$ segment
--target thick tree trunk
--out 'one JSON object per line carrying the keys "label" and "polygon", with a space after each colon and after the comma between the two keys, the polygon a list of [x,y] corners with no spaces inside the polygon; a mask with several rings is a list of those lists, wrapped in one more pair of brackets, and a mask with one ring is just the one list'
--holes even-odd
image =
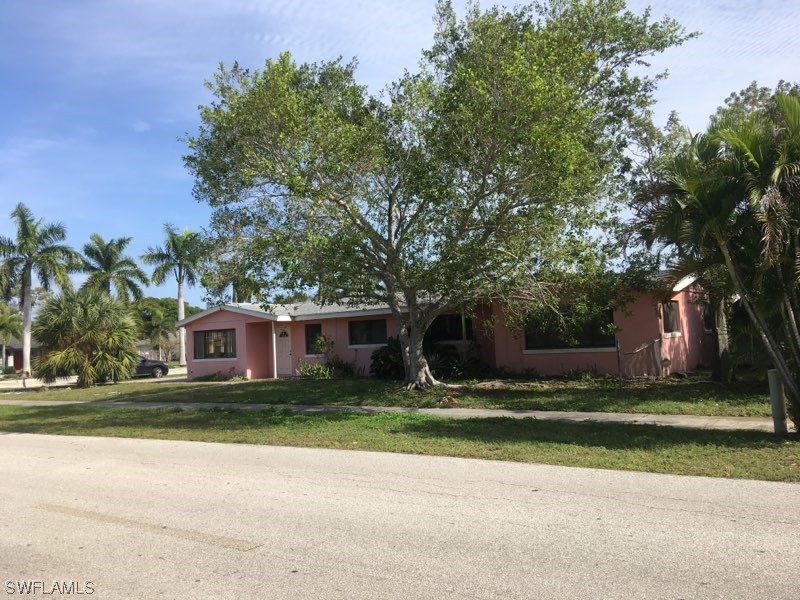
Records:
{"label": "thick tree trunk", "polygon": [[441,384],[432,374],[424,354],[423,345],[424,335],[427,330],[428,323],[418,317],[417,311],[411,308],[409,315],[409,327],[406,327],[398,320],[398,335],[402,351],[405,374],[405,387],[409,390],[413,389],[422,390]]}
{"label": "thick tree trunk", "polygon": [[413,339],[418,336],[409,336],[409,343],[407,349],[404,347],[405,384],[407,389],[425,389],[441,384],[434,377],[425,358],[421,339]]}
{"label": "thick tree trunk", "polygon": [[[179,366],[186,366],[186,332],[184,327],[180,327],[178,330],[179,346]],[[178,320],[181,321],[185,318],[185,313],[183,293],[183,282],[178,280],[178,294],[177,298],[178,306]]]}

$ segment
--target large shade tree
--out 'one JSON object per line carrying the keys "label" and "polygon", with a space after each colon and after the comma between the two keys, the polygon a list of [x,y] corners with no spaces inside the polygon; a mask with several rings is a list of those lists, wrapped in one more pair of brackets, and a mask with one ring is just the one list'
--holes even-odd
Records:
{"label": "large shade tree", "polygon": [[131,299],[138,300],[144,296],[140,285],[148,285],[149,281],[147,276],[132,258],[124,256],[124,251],[131,241],[130,237],[113,238],[107,241],[100,234],[94,233],[90,236],[90,242],[83,246],[83,252],[81,257],[80,270],[89,274],[83,287],[103,292],[109,296],[114,289],[118,298],[127,304]]}
{"label": "large shade tree", "polygon": [[[178,320],[182,320],[185,316],[184,285],[194,286],[198,279],[198,272],[203,256],[203,241],[200,234],[189,229],[179,231],[169,224],[164,224],[165,241],[163,246],[149,247],[142,257],[143,262],[154,267],[151,279],[154,284],[159,285],[165,282],[169,275],[173,276],[177,284]],[[185,327],[179,327],[179,365],[186,365]]]}
{"label": "large shade tree", "polygon": [[32,314],[32,287],[35,276],[43,290],[49,290],[54,281],[63,287],[69,287],[68,273],[76,261],[76,254],[71,248],[63,243],[66,238],[66,229],[61,223],[46,223],[41,219],[35,219],[31,211],[24,204],[19,203],[10,214],[16,229],[15,239],[0,237],[0,267],[4,273],[0,280],[5,280],[7,289],[12,288],[19,289],[19,302],[22,312],[23,373],[30,373],[31,369],[30,357]]}
{"label": "large shade tree", "polygon": [[625,10],[623,0],[566,0],[509,10],[469,8],[465,19],[458,21],[449,1],[437,4],[437,35],[417,74],[408,74],[379,97],[373,97],[355,81],[355,65],[339,61],[298,65],[287,53],[256,71],[223,67],[209,86],[217,100],[202,109],[200,132],[190,140],[186,164],[196,177],[195,196],[214,207],[212,229],[247,274],[261,282],[265,297],[281,290],[311,291],[320,302],[388,303],[397,323],[408,387],[425,387],[436,383],[424,358],[422,342],[430,323],[445,310],[468,309],[485,299],[539,301],[549,296],[540,274],[558,269],[575,270],[593,251],[608,206],[599,201],[613,199],[616,172],[633,117],[646,108],[659,75],[644,75],[645,58],[686,39],[681,28],[670,18],[657,22]]}
{"label": "large shade tree", "polygon": [[77,291],[67,289],[44,303],[33,326],[33,332],[42,345],[41,353],[34,362],[34,374],[46,382],[76,374],[78,387],[88,387],[99,381],[118,381],[131,378],[138,364],[138,356],[135,346],[137,340],[138,326],[132,313],[123,302],[97,290],[85,289]]}

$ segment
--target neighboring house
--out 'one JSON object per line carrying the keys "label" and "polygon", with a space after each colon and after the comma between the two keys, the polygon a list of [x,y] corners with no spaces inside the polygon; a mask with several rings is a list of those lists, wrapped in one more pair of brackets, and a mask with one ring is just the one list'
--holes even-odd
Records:
{"label": "neighboring house", "polygon": [[[6,366],[14,367],[17,372],[21,371],[23,360],[22,341],[16,338],[12,337],[6,346]],[[31,360],[38,355],[40,351],[41,345],[35,338],[32,338],[31,343]]]}
{"label": "neighboring house", "polygon": [[[623,309],[608,312],[618,332],[610,336],[598,328],[587,327],[581,334],[578,347],[570,347],[538,333],[534,323],[520,331],[509,327],[501,307],[497,304],[484,306],[472,317],[456,314],[441,315],[428,330],[431,341],[444,342],[465,349],[475,343],[482,361],[493,367],[519,373],[534,372],[543,375],[557,375],[572,371],[587,370],[600,374],[616,374],[621,370],[624,376],[657,376],[689,371],[712,362],[714,338],[701,296],[689,279],[675,287],[666,302],[654,294],[636,293],[632,302]],[[387,306],[351,307],[336,305],[319,306],[310,302],[273,307],[269,312],[254,304],[229,304],[208,309],[180,322],[187,329],[187,366],[189,379],[215,373],[242,374],[249,379],[296,376],[299,361],[320,362],[325,358],[314,353],[314,342],[321,334],[333,342],[333,352],[345,361],[353,363],[357,372],[368,375],[372,352],[386,343],[387,338],[397,334],[395,321]],[[493,323],[491,330],[487,330],[486,323]]]}
{"label": "neighboring house", "polygon": [[178,353],[178,339],[176,334],[170,334],[168,339],[161,339],[161,349],[154,348],[150,339],[145,339],[139,340],[136,344],[136,351],[141,356],[150,359],[166,360],[167,361],[172,360]]}

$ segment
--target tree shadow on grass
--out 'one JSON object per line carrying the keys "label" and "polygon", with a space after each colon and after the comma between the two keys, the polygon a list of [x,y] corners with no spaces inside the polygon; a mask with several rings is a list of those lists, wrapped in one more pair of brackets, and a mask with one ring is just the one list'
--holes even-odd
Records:
{"label": "tree shadow on grass", "polygon": [[[755,448],[776,447],[787,441],[765,432],[749,431],[696,430],[654,425],[586,422],[581,423],[528,419],[491,418],[487,419],[440,419],[412,420],[401,427],[404,433],[426,438],[449,439],[492,444],[515,443],[545,443],[616,450],[648,450],[688,445],[736,448]],[[796,448],[800,453],[800,444],[796,444]]]}
{"label": "tree shadow on grass", "polygon": [[356,435],[369,431],[388,436],[397,435],[410,438],[497,445],[534,443],[615,450],[650,450],[681,446],[712,447],[745,449],[774,448],[789,443],[800,454],[800,442],[797,437],[780,438],[766,432],[750,431],[695,430],[653,425],[584,422],[578,423],[529,419],[496,418],[478,419],[447,419],[412,413],[383,413],[367,415],[346,411],[330,413],[300,413],[286,409],[248,410],[214,408],[197,410],[183,410],[179,408],[104,408],[83,406],[28,407],[0,407],[0,430],[12,432],[72,435],[112,434],[128,437],[159,436],[170,431],[198,431],[213,437],[214,433],[255,432],[281,428],[289,434],[294,430],[301,432],[311,429],[336,436],[346,426]]}
{"label": "tree shadow on grass", "polygon": [[588,382],[552,382],[510,385],[499,389],[490,388],[468,387],[453,395],[463,398],[463,403],[508,409],[587,411],[602,411],[612,409],[618,412],[642,412],[639,407],[658,402],[674,403],[687,406],[709,402],[714,402],[732,407],[743,407],[768,403],[768,390],[760,384],[722,385],[703,380],[685,380],[646,382],[624,382],[622,387],[609,380],[596,380]]}

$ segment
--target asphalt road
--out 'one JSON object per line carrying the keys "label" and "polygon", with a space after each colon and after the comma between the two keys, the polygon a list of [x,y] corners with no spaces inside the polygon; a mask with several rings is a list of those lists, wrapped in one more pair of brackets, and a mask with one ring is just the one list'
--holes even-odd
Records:
{"label": "asphalt road", "polygon": [[358,452],[185,442],[0,434],[0,596],[14,597],[21,584],[35,584],[48,591],[69,584],[93,598],[375,598],[696,599],[797,599],[800,595],[796,575],[800,557],[800,489],[799,485],[656,475],[458,459]]}

